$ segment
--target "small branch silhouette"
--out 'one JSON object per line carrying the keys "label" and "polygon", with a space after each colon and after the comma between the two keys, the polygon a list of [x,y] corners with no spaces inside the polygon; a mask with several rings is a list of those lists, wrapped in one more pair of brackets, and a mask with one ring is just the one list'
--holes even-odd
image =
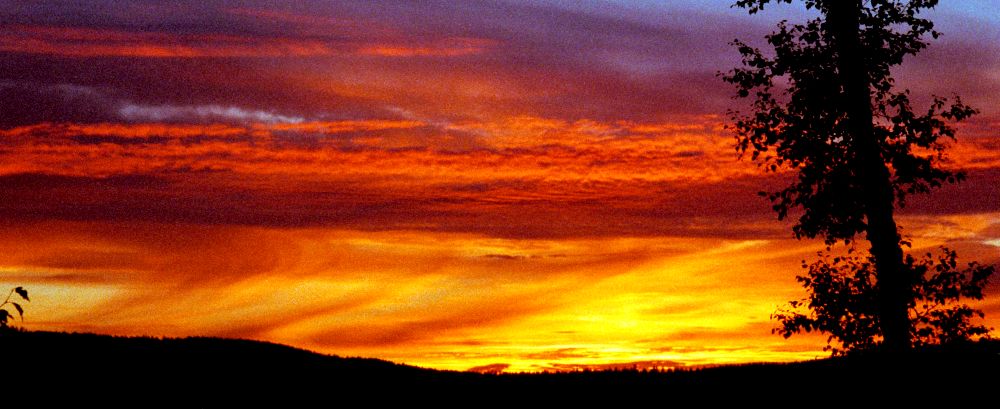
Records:
{"label": "small branch silhouette", "polygon": [[0,306],[0,329],[7,329],[11,328],[10,323],[13,319],[11,312],[7,310],[7,306],[10,305],[15,309],[23,325],[23,317],[24,311],[20,303],[10,300],[16,294],[21,299],[30,303],[30,299],[27,290],[20,286],[11,290],[5,300]]}

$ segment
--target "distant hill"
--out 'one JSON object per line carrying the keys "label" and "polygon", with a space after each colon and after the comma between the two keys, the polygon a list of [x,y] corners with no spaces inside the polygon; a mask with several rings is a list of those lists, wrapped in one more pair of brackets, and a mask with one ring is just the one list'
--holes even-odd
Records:
{"label": "distant hill", "polygon": [[920,351],[901,360],[878,356],[822,360],[790,364],[755,364],[663,372],[615,371],[550,374],[492,375],[424,369],[374,359],[334,357],[267,342],[210,338],[165,339],[43,332],[6,332],[0,335],[0,359],[8,393],[23,387],[51,388],[52,394],[39,394],[37,402],[59,402],[128,404],[180,404],[187,407],[257,406],[267,402],[323,402],[362,398],[370,404],[423,401],[450,406],[475,406],[487,402],[534,406],[530,403],[593,403],[593,399],[641,402],[648,398],[662,399],[695,398],[706,401],[776,400],[787,399],[793,404],[820,398],[822,402],[851,401],[861,393],[870,393],[892,402],[934,398],[960,401],[989,393],[1000,385],[1000,345],[997,341]]}

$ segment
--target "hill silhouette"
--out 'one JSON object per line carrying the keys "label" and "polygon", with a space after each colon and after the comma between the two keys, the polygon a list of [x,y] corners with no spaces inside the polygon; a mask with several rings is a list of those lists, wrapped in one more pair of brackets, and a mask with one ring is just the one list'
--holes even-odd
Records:
{"label": "hill silhouette", "polygon": [[873,391],[869,388],[876,380],[894,379],[898,389],[878,390],[875,398],[893,402],[943,398],[951,402],[972,399],[996,386],[1000,364],[1000,342],[988,341],[917,351],[905,357],[867,355],[785,364],[750,364],[658,372],[629,370],[494,375],[425,369],[374,359],[330,356],[268,342],[211,338],[182,338],[118,337],[90,334],[13,331],[0,335],[5,371],[19,385],[39,386],[54,393],[40,395],[49,402],[100,403],[113,405],[180,403],[197,406],[260,405],[264,402],[341,402],[359,399],[374,405],[407,402],[428,402],[443,406],[474,406],[487,402],[534,406],[543,402],[586,403],[596,399],[613,399],[618,402],[642,402],[648,399],[694,399],[723,402],[791,399],[802,404],[802,399],[820,402],[848,402]]}

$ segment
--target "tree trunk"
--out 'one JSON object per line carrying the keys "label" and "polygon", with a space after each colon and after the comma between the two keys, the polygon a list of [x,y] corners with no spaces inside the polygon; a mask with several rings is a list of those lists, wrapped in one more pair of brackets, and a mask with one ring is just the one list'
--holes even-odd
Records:
{"label": "tree trunk", "polygon": [[859,34],[860,30],[861,0],[828,0],[826,29],[832,36],[838,60],[838,70],[842,86],[848,128],[853,146],[866,219],[867,236],[875,262],[876,269],[879,322],[884,338],[884,347],[891,352],[901,352],[910,349],[910,325],[908,305],[912,295],[909,281],[905,275],[900,237],[894,218],[894,196],[889,171],[882,157],[881,148],[874,131],[871,98],[870,79]]}

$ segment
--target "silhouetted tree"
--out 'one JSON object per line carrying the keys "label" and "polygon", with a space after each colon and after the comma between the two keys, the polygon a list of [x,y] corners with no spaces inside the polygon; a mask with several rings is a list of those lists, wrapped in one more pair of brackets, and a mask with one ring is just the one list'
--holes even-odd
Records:
{"label": "silhouetted tree", "polygon": [[[795,181],[782,190],[765,194],[782,220],[792,211],[802,211],[793,229],[796,237],[823,237],[828,244],[849,243],[862,232],[870,245],[873,284],[871,305],[886,348],[897,351],[908,349],[912,344],[909,307],[915,296],[898,228],[893,214],[909,194],[927,192],[932,188],[961,180],[964,175],[940,167],[948,140],[956,134],[947,122],[962,120],[976,113],[956,96],[953,101],[935,96],[927,110],[918,112],[911,106],[909,90],[896,91],[890,69],[927,46],[926,37],[939,37],[931,21],[919,17],[920,12],[939,3],[935,0],[801,0],[808,9],[817,11],[819,16],[802,24],[779,23],[777,30],[765,38],[774,51],[766,53],[736,39],[734,43],[743,57],[743,64],[723,77],[738,88],[738,97],[752,99],[752,113],[732,112],[738,152],[747,153],[767,171],[795,170]],[[793,0],[739,0],[734,4],[754,14],[772,3],[789,3]]]}

